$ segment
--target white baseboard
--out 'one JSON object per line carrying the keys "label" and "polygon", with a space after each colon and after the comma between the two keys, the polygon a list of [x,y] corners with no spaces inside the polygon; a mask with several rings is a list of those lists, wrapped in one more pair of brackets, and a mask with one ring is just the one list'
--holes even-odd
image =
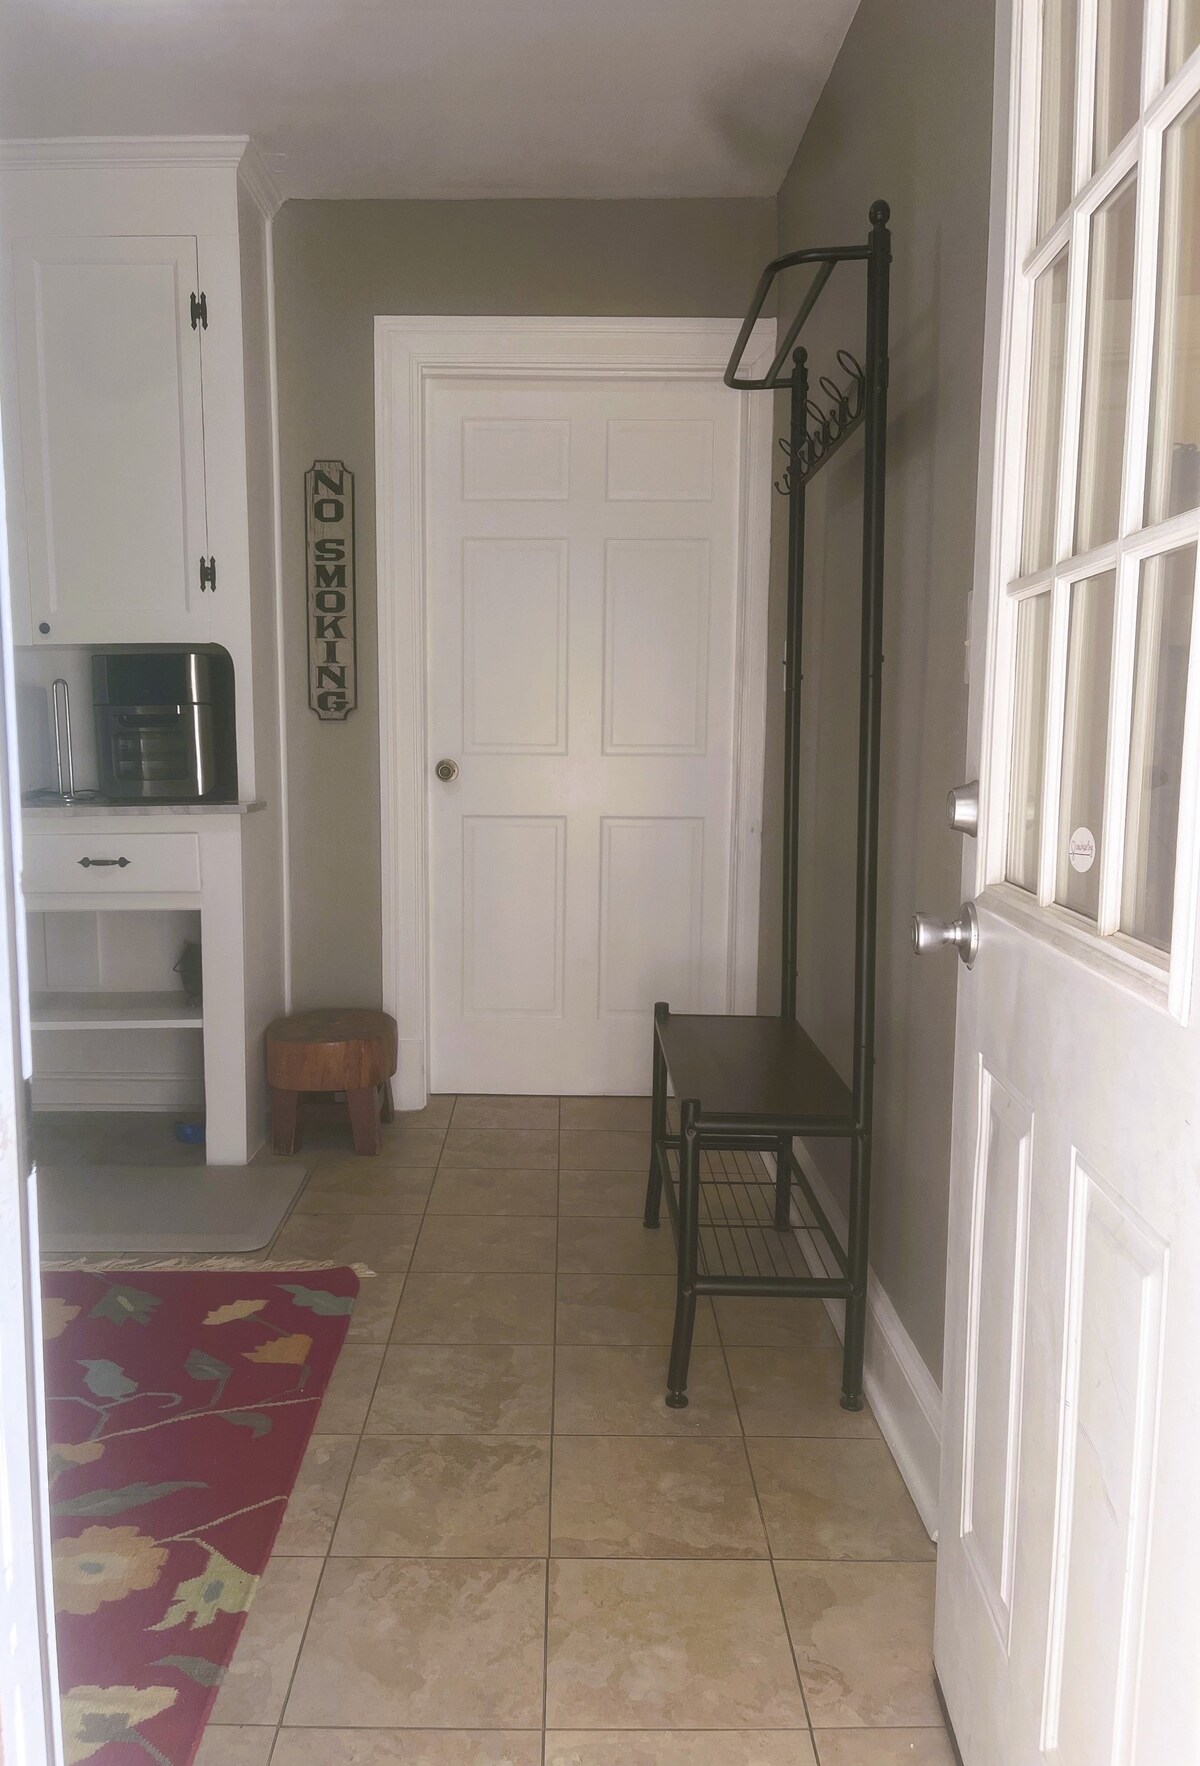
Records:
{"label": "white baseboard", "polygon": [[[864,1392],[931,1539],[937,1538],[941,1448],[941,1392],[904,1327],[889,1297],[872,1272],[869,1277],[864,1378]],[[803,1143],[795,1142],[795,1154],[834,1231],[845,1243],[846,1221]],[[823,1236],[797,1223],[796,1235],[812,1273],[819,1276],[840,1274],[825,1248]],[[843,1333],[844,1302],[831,1300],[826,1307],[840,1337]],[[774,1157],[763,1154],[764,1161],[774,1178]]]}
{"label": "white baseboard", "polygon": [[204,1081],[198,1076],[183,1074],[109,1074],[87,1073],[35,1076],[33,1083],[33,1106],[35,1111],[122,1112],[197,1112],[204,1108]]}

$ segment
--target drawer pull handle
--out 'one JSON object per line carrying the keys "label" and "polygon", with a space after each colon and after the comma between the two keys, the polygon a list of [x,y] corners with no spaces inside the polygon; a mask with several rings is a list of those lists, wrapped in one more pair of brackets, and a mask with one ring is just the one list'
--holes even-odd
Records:
{"label": "drawer pull handle", "polygon": [[111,858],[93,858],[85,856],[78,861],[79,865],[84,868],[95,867],[114,867],[125,868],[132,862],[126,857],[122,856],[115,859]]}

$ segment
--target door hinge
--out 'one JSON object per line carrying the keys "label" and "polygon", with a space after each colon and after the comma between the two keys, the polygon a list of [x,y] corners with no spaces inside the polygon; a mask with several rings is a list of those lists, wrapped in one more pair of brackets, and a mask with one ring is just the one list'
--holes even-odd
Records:
{"label": "door hinge", "polygon": [[216,572],[215,557],[210,555],[207,559],[201,555],[199,572],[200,580],[200,589],[202,593],[206,590],[216,593]]}
{"label": "door hinge", "polygon": [[193,329],[207,328],[208,320],[207,298],[205,292],[201,291],[197,293],[192,293],[190,302],[191,324]]}

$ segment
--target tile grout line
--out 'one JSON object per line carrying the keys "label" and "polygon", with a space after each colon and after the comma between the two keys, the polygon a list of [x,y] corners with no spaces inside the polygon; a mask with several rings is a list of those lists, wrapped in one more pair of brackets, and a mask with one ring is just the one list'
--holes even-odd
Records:
{"label": "tile grout line", "polygon": [[543,1681],[541,1743],[541,1766],[546,1766],[548,1717],[550,1604],[551,1597],[550,1582],[553,1545],[553,1516],[558,1328],[557,1316],[561,1214],[562,1098],[557,1098],[557,1155],[555,1175],[555,1247],[551,1323],[550,1431],[548,1453],[548,1470],[543,1628]]}
{"label": "tile grout line", "polygon": [[719,1315],[715,1305],[713,1309],[722,1359],[740,1429],[740,1438],[765,1539],[773,1584],[788,1643],[809,1735],[811,1748],[816,1761],[816,1744],[811,1712],[804,1686],[791,1627],[779,1583],[771,1537],[757,1482],[752,1459],[748,1451],[746,1434]]}
{"label": "tile grout line", "polygon": [[[446,1143],[451,1132],[458,1103],[456,1098],[441,1134],[440,1145],[432,1181],[423,1206],[416,1217],[416,1231],[406,1269],[401,1273],[401,1288],[391,1320],[391,1324],[384,1342],[379,1367],[363,1412],[362,1422],[357,1432],[353,1457],[324,1553],[320,1554],[322,1565],[291,1671],[279,1718],[274,1727],[268,1759],[273,1759],[283,1728],[287,1704],[290,1698],[299,1664],[308,1640],[308,1634],[324,1574],[332,1556],[332,1546],[345,1506],[363,1444],[367,1436],[367,1426],[371,1408],[377,1393],[385,1359],[390,1348],[394,1345],[399,1311],[410,1276],[412,1259],[427,1219],[457,1218],[484,1221],[506,1218],[511,1219],[546,1219],[550,1216],[525,1216],[502,1213],[498,1214],[443,1216],[430,1214],[438,1177],[444,1172],[453,1173],[457,1168],[443,1165]],[[542,1743],[541,1756],[544,1766],[548,1745],[548,1664],[549,1660],[550,1572],[554,1565],[552,1523],[554,1484],[554,1459],[557,1436],[555,1428],[556,1416],[556,1391],[557,1349],[559,1345],[559,1336],[557,1320],[557,1306],[559,1294],[559,1245],[563,1215],[561,1207],[562,1192],[561,1188],[562,1172],[561,1162],[562,1148],[562,1109],[561,1100],[557,1100],[559,1123],[558,1133],[559,1161],[554,1171],[557,1206],[555,1217],[555,1256],[552,1284],[552,1325],[550,1343],[551,1350],[550,1427],[548,1455],[549,1461],[549,1482],[546,1524],[547,1529],[545,1567],[544,1631],[543,1656]],[[729,1358],[729,1349],[754,1347],[751,1345],[729,1345],[726,1341],[726,1333],[714,1308],[714,1320],[716,1328],[716,1345],[720,1350],[730,1389],[744,1460],[750,1473],[751,1484],[767,1550],[767,1560],[772,1564],[772,1575],[781,1614],[788,1639],[810,1739],[815,1766],[819,1766],[819,1758],[813,1722],[797,1660],[791,1628],[784,1605],[776,1571],[776,1556],[773,1550],[752,1461],[749,1454],[748,1441],[740,1406],[737,1400]],[[461,1270],[437,1271],[425,1271],[420,1273],[446,1278],[485,1276],[490,1274],[523,1276],[527,1271],[477,1271]],[[661,1350],[665,1347],[662,1342],[647,1344],[614,1343],[601,1341],[579,1344],[578,1347],[629,1349],[639,1348]],[[606,1270],[602,1271],[579,1271],[579,1275],[610,1282],[626,1274],[637,1277],[648,1273],[643,1270],[632,1270],[627,1272]],[[380,1561],[394,1560],[399,1557],[421,1562],[426,1554],[366,1553],[367,1558],[375,1557]],[[444,1430],[435,1432],[424,1430],[413,1434],[409,1431],[397,1431],[392,1435],[392,1439],[427,1438],[431,1433],[446,1434]],[[508,1432],[477,1432],[462,1432],[468,1439],[473,1433],[476,1439],[496,1438],[501,1439],[512,1438]],[[624,1219],[632,1222],[637,1217],[633,1215],[619,1216],[606,1215],[598,1216],[581,1216],[577,1218],[595,1221]],[[442,1347],[467,1348],[478,1346],[462,1342],[455,1344],[420,1344],[419,1347]],[[628,1555],[623,1561],[634,1562],[651,1562],[656,1560],[646,1558],[644,1553]],[[600,1438],[621,1439],[621,1435],[614,1436],[606,1430],[603,1436],[585,1435],[574,1437],[583,1440]],[[842,1436],[805,1436],[804,1439],[841,1441]],[[889,1563],[901,1561],[891,1557],[855,1561]],[[626,1432],[624,1438],[639,1440],[647,1438],[643,1432],[631,1433]],[[604,1173],[588,1171],[582,1175],[589,1177],[602,1176]],[[309,1176],[310,1180],[319,1167],[320,1157]],[[528,1561],[526,1554],[520,1554],[514,1561]],[[678,1561],[691,1563],[696,1560],[689,1556]],[[720,1562],[725,1560],[709,1558],[709,1562]],[[498,1168],[494,1169],[498,1175],[506,1168]],[[451,1556],[442,1561],[450,1562],[455,1561]],[[386,1439],[390,1431],[380,1437]],[[546,1345],[542,1344],[530,1346],[542,1347]],[[612,1553],[606,1553],[605,1557],[611,1557]],[[491,1174],[492,1168],[480,1168],[488,1170]],[[409,1214],[410,1221],[415,1216]]]}
{"label": "tile grout line", "polygon": [[[357,1441],[346,1481],[322,1559],[322,1567],[315,1586],[274,1728],[274,1736],[268,1756],[267,1766],[271,1766],[284,1724],[284,1720],[320,1594],[324,1576],[329,1565],[332,1545],[351,1485],[366,1432],[366,1427],[390,1346],[390,1329],[388,1338],[384,1343],[378,1369],[362,1414],[362,1420],[357,1433]],[[443,1131],[433,1177],[405,1269],[402,1273],[401,1291],[397,1301],[397,1315],[412,1259],[428,1209],[428,1205],[441,1163],[441,1156],[457,1104],[456,1096]],[[391,1322],[394,1329],[396,1313]]]}

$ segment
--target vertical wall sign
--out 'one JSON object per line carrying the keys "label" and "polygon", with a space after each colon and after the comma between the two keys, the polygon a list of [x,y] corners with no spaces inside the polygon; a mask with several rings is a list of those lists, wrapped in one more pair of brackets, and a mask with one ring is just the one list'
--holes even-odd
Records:
{"label": "vertical wall sign", "polygon": [[353,474],[339,460],[316,461],[305,477],[309,705],[323,721],[343,721],[357,705],[355,608],[354,499]]}

